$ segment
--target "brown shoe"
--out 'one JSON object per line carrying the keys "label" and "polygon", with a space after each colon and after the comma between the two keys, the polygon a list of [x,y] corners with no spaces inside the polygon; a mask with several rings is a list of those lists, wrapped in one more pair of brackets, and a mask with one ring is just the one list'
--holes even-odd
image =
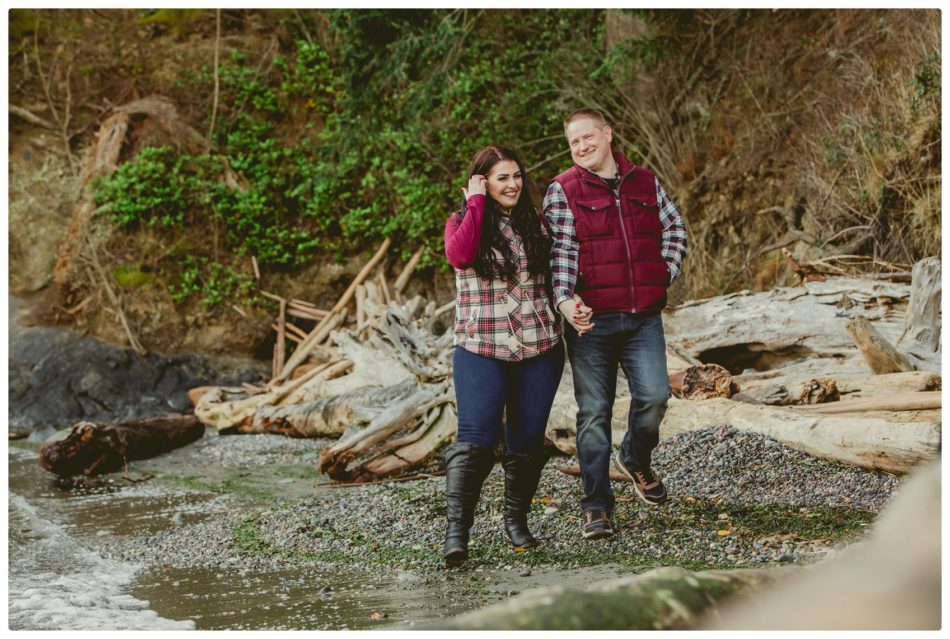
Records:
{"label": "brown shoe", "polygon": [[642,501],[649,505],[659,505],[667,501],[668,497],[666,489],[661,480],[652,472],[650,468],[631,470],[623,463],[618,452],[615,457],[614,464],[617,469],[632,480],[635,491]]}
{"label": "brown shoe", "polygon": [[585,539],[595,539],[611,537],[613,532],[608,516],[605,510],[595,510],[584,511],[584,520],[582,526],[582,534]]}

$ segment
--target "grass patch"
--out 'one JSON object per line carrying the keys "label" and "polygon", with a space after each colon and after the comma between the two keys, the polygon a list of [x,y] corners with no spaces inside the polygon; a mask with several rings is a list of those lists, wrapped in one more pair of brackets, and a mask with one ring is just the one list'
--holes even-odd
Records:
{"label": "grass patch", "polygon": [[789,504],[747,505],[727,504],[716,504],[710,501],[687,498],[676,502],[675,508],[645,510],[646,518],[641,521],[638,527],[659,532],[671,528],[707,528],[710,532],[727,531],[734,537],[758,538],[780,536],[789,536],[801,541],[840,540],[858,535],[878,517],[874,512],[850,508],[828,507],[801,507]]}
{"label": "grass patch", "polygon": [[246,520],[237,526],[234,530],[233,540],[236,548],[242,554],[260,556],[260,555],[269,556],[273,555],[278,552],[269,544],[262,539],[257,524],[257,517],[255,516]]}
{"label": "grass patch", "polygon": [[236,471],[221,477],[211,477],[195,475],[156,474],[156,478],[170,484],[194,490],[222,493],[228,493],[241,496],[264,499],[276,498],[280,494],[279,486],[268,483],[258,483],[263,480],[246,471]]}

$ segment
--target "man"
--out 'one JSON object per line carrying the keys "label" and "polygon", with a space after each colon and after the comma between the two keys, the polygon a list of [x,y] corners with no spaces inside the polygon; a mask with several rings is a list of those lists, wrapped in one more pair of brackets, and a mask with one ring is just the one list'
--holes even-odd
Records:
{"label": "man", "polygon": [[586,539],[612,536],[610,520],[615,501],[609,477],[611,461],[611,418],[619,365],[624,370],[632,397],[627,430],[613,465],[631,479],[641,501],[656,506],[668,499],[665,485],[651,470],[651,454],[658,442],[658,431],[670,393],[661,311],[666,303],[666,289],[679,274],[686,251],[686,229],[680,214],[654,175],[611,149],[612,131],[599,112],[583,108],[564,119],[565,133],[575,165],[552,180],[544,201],[544,212],[554,236],[551,261],[555,304],[566,320],[565,335],[572,368],[578,410],[576,439],[584,492],[582,534]]}

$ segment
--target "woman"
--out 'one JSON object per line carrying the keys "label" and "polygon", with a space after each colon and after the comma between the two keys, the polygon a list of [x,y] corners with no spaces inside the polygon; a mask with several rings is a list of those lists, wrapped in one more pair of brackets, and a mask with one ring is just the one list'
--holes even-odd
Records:
{"label": "woman", "polygon": [[527,528],[527,514],[547,457],[543,447],[545,427],[564,365],[560,323],[556,321],[547,291],[550,277],[550,239],[528,192],[528,181],[522,164],[513,151],[491,145],[475,154],[462,210],[449,216],[445,229],[446,257],[455,270],[457,288],[455,334],[454,379],[458,411],[458,438],[445,452],[447,508],[447,526],[444,557],[447,566],[457,566],[468,558],[469,531],[483,482],[494,465],[494,451],[504,414],[505,530],[515,548],[528,549],[540,544]]}

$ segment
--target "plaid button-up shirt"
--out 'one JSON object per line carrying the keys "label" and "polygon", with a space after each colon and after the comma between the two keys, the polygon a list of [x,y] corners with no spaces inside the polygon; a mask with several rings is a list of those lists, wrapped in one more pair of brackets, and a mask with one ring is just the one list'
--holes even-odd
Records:
{"label": "plaid button-up shirt", "polygon": [[[478,276],[473,267],[455,268],[457,291],[454,336],[454,343],[471,352],[483,356],[513,362],[535,357],[558,345],[561,335],[561,325],[550,304],[543,276],[530,274],[521,239],[512,227],[508,218],[503,216],[500,223],[501,231],[519,265],[517,276],[508,280],[494,279],[488,280]],[[462,217],[454,213],[448,220],[446,234],[450,233],[461,225]]]}
{"label": "plaid button-up shirt", "polygon": [[[543,204],[544,212],[554,238],[551,260],[555,309],[565,300],[572,299],[578,272],[578,243],[575,227],[575,217],[568,204],[566,196],[560,184],[554,180],[549,186]],[[657,200],[659,207],[659,215],[662,226],[661,251],[670,272],[670,284],[681,274],[681,265],[687,249],[687,235],[685,225],[679,211],[657,179],[656,181]]]}

